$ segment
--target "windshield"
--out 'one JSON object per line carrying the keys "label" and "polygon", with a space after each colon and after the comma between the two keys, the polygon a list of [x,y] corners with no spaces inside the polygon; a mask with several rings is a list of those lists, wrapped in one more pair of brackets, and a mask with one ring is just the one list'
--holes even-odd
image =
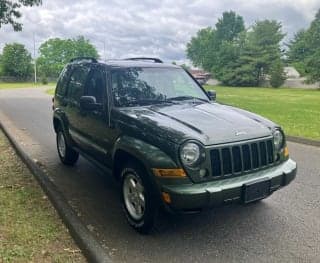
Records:
{"label": "windshield", "polygon": [[123,107],[147,104],[152,104],[163,103],[175,100],[186,100],[190,99],[197,100],[203,100],[208,101],[208,98],[202,89],[197,84],[183,69],[175,68],[128,68],[124,69],[118,69],[112,73],[112,90],[115,106]]}

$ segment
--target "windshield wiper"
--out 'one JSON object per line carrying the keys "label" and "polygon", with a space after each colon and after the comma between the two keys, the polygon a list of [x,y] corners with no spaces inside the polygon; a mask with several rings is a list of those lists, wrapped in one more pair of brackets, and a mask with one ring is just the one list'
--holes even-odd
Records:
{"label": "windshield wiper", "polygon": [[179,96],[175,97],[167,98],[166,102],[167,101],[170,101],[175,100],[179,101],[188,100],[199,100],[205,102],[209,102],[209,100],[205,99],[192,96]]}

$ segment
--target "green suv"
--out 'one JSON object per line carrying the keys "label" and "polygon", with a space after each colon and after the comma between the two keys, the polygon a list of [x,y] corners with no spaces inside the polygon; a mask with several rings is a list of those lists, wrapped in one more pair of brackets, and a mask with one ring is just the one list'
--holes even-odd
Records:
{"label": "green suv", "polygon": [[106,171],[110,171],[120,183],[122,206],[129,224],[141,233],[146,233],[151,230],[158,210],[162,208],[175,212],[196,212],[204,209],[234,202],[241,203],[248,203],[257,201],[267,197],[275,191],[287,185],[295,178],[297,167],[295,162],[290,159],[283,131],[278,125],[258,115],[233,107],[215,102],[215,93],[205,91],[189,73],[178,66],[167,64],[156,58],[135,58],[110,61],[103,63],[91,58],[78,58],[71,61],[63,70],[58,81],[53,102],[53,123],[56,134],[57,148],[61,161],[67,165],[75,165],[80,154]]}

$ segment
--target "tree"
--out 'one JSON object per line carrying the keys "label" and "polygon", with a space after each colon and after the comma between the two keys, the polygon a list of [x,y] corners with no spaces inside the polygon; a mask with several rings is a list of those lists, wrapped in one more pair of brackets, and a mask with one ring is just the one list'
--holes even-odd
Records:
{"label": "tree", "polygon": [[320,9],[319,9],[314,20],[312,22],[309,29],[308,28],[308,32],[306,35],[306,41],[308,50],[305,61],[306,61],[306,74],[310,82],[315,82],[320,81],[320,56],[319,58],[320,52]]}
{"label": "tree", "polygon": [[[255,51],[254,47],[248,39],[248,32],[243,32],[240,36],[238,41],[232,45],[233,52],[235,52],[234,57],[230,57],[225,59],[225,65],[220,67],[220,76],[219,78],[222,83],[229,86],[258,86],[259,82],[257,78],[256,65],[254,55]],[[228,49],[224,51],[228,54]]]}
{"label": "tree", "polygon": [[24,80],[31,76],[32,74],[32,66],[31,62],[32,60],[31,55],[26,49],[24,45],[18,43],[15,43],[11,44],[6,44],[4,48],[3,49],[3,53],[1,58],[2,64],[2,74],[6,76],[9,76],[17,78],[20,80]]}
{"label": "tree", "polygon": [[238,15],[233,11],[229,11],[231,12],[224,12],[222,16],[222,18],[220,18],[216,24],[216,29],[217,39],[220,41],[232,41],[238,37],[239,33],[243,32],[245,29],[244,22],[243,18],[239,15]]}
{"label": "tree", "polygon": [[270,68],[273,63],[280,60],[281,56],[280,41],[284,38],[285,34],[282,33],[281,28],[282,28],[281,23],[274,20],[265,20],[261,21],[257,21],[252,27],[252,31],[248,33],[248,38],[245,52],[248,60],[249,64],[251,64],[256,77],[254,84],[260,86],[265,80],[266,75],[270,73]]}
{"label": "tree", "polygon": [[208,27],[198,31],[196,36],[192,37],[191,41],[187,45],[187,57],[192,61],[195,66],[201,67],[210,72],[214,62],[215,51],[218,49],[218,44],[215,40],[215,30],[210,27]]}
{"label": "tree", "polygon": [[187,45],[187,57],[192,61],[195,66],[201,67],[205,70],[213,73],[218,80],[224,81],[224,76],[229,75],[224,73],[224,69],[228,68],[227,64],[232,63],[230,59],[234,60],[238,56],[237,45],[240,34],[245,30],[243,18],[232,11],[229,12],[224,12],[222,16],[216,24],[215,28],[210,27],[199,30],[196,36],[192,38],[190,42]]}
{"label": "tree", "polygon": [[32,6],[39,5],[43,2],[40,0],[22,0],[12,1],[4,0],[0,0],[0,29],[2,27],[1,26],[7,24],[11,24],[15,32],[16,31],[21,31],[22,29],[22,24],[17,22],[16,20],[20,18],[22,13],[18,10],[23,6]]}
{"label": "tree", "polygon": [[264,83],[266,77],[269,73],[272,63],[281,59],[280,43],[284,36],[281,30],[282,26],[276,21],[265,20],[263,21],[258,21],[252,26],[250,30],[245,30],[243,18],[232,11],[228,12],[224,12],[222,16],[216,24],[215,28],[207,28],[199,30],[197,34],[187,45],[187,55],[193,64],[213,73],[213,76],[225,85],[238,86],[258,86]]}
{"label": "tree", "polygon": [[98,58],[98,53],[95,47],[86,39],[82,35],[74,39],[64,39],[56,38],[50,39],[45,42],[40,46],[39,50],[40,54],[37,62],[40,76],[51,77],[57,77],[60,73],[63,68],[72,58],[79,57],[84,57],[86,56],[91,57]]}
{"label": "tree", "polygon": [[306,42],[307,40],[307,31],[305,30],[300,30],[295,34],[293,39],[291,40],[287,46],[289,47],[289,51],[287,53],[288,58],[289,62],[294,61],[304,60],[304,58],[308,55],[310,51],[308,46]]}
{"label": "tree", "polygon": [[293,40],[288,44],[289,50],[287,53],[289,63],[297,68],[297,69],[301,74],[306,76],[309,82],[315,82],[320,81],[320,57],[319,59],[320,53],[320,8],[316,15],[309,28],[303,31],[299,31],[295,36]]}
{"label": "tree", "polygon": [[232,42],[224,41],[217,52],[216,53],[216,57],[214,65],[212,67],[212,73],[213,71],[215,77],[225,85],[232,86],[239,84],[236,80],[237,75],[235,74],[236,72],[236,68],[238,68],[239,64],[240,49],[238,48],[237,44]]}
{"label": "tree", "polygon": [[305,75],[306,73],[306,59],[310,54],[310,48],[308,47],[307,40],[307,31],[304,30],[300,30],[295,34],[294,39],[290,41],[288,45],[287,45],[289,49],[287,53],[288,61],[291,64],[296,68],[301,75]]}
{"label": "tree", "polygon": [[275,88],[282,86],[286,78],[286,75],[284,71],[284,68],[283,64],[281,60],[276,60],[271,66],[269,74],[270,74],[270,85]]}

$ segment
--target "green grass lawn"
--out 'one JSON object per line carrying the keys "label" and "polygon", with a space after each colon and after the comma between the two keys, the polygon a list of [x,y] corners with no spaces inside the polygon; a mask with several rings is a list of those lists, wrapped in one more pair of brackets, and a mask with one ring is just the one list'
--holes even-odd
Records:
{"label": "green grass lawn", "polygon": [[239,107],[258,114],[268,118],[282,126],[288,135],[303,137],[313,139],[320,140],[320,90],[314,90],[281,88],[277,89],[269,88],[240,88],[228,87],[208,86],[207,84],[204,88],[216,90],[217,94],[217,101],[223,103]]}
{"label": "green grass lawn", "polygon": [[45,85],[41,83],[37,83],[37,84],[31,82],[27,82],[11,83],[4,83],[0,82],[0,90],[2,89],[6,89],[23,88],[37,87],[41,87],[45,86],[49,88],[55,86],[55,83],[50,83],[46,85]]}
{"label": "green grass lawn", "polygon": [[27,168],[21,161],[11,147],[7,139],[0,129],[0,262],[87,262],[75,244],[51,204],[34,178]]}
{"label": "green grass lawn", "polygon": [[48,89],[47,88],[46,93],[50,95],[54,95],[55,89],[55,87],[53,87]]}

